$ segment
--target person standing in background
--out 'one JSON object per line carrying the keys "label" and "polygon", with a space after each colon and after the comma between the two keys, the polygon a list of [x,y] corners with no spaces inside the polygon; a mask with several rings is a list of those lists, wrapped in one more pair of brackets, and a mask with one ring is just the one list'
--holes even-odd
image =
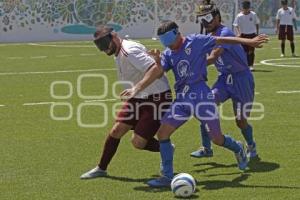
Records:
{"label": "person standing in background", "polygon": [[282,0],[281,2],[282,8],[281,8],[277,11],[276,20],[276,34],[278,34],[278,39],[281,40],[281,57],[285,57],[285,41],[286,39],[290,41],[290,45],[291,49],[292,57],[296,57],[295,50],[294,35],[293,24],[297,32],[296,16],[295,11],[292,7],[288,7],[288,1],[286,0]]}
{"label": "person standing in background", "polygon": [[[251,11],[251,5],[250,1],[247,0],[242,2],[242,11],[237,15],[233,24],[235,28],[238,37],[247,38],[252,38],[256,37],[259,33],[259,25],[260,21],[257,15],[254,11]],[[247,55],[248,66],[252,72],[254,69],[255,52],[255,48],[246,45],[242,45]]]}

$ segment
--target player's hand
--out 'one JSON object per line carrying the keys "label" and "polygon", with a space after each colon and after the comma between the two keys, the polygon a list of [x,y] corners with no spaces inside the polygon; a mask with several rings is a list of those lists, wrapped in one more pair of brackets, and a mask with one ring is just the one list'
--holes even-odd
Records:
{"label": "player's hand", "polygon": [[267,43],[269,40],[268,36],[265,34],[261,34],[252,39],[251,43],[249,45],[256,48],[261,48],[263,47],[263,43]]}
{"label": "player's hand", "polygon": [[133,98],[138,92],[136,88],[134,87],[133,87],[129,89],[126,89],[120,93],[120,96],[121,100],[127,100]]}
{"label": "player's hand", "polygon": [[153,56],[153,59],[157,62],[155,63],[160,63],[161,62],[160,51],[157,49],[150,49],[152,50],[148,51],[148,53],[152,58]]}

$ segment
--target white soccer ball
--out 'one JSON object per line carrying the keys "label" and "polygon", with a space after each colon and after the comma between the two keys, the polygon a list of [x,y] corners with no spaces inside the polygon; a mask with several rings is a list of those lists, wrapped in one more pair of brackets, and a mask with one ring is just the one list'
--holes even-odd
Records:
{"label": "white soccer ball", "polygon": [[171,188],[175,196],[184,197],[188,197],[192,195],[195,191],[196,187],[196,183],[194,178],[189,174],[185,173],[179,173],[181,174],[177,174],[172,180],[171,184]]}

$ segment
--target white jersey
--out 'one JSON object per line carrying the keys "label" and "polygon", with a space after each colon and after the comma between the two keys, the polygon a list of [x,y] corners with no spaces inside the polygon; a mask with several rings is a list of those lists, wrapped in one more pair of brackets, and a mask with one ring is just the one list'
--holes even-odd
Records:
{"label": "white jersey", "polygon": [[[123,40],[122,42],[121,49],[117,57],[115,57],[115,61],[117,66],[118,76],[120,81],[124,81],[124,89],[128,89],[143,79],[145,73],[154,63],[155,65],[155,60],[147,53],[147,49],[141,44],[128,40]],[[146,98],[150,95],[161,93],[170,90],[169,84],[167,79],[164,74],[161,78],[156,80],[150,85],[134,97],[137,98]],[[130,81],[132,85],[125,83]]]}
{"label": "white jersey", "polygon": [[246,15],[242,12],[239,13],[236,17],[234,21],[233,25],[239,27],[241,33],[246,34],[252,34],[257,32],[256,25],[260,23],[260,21],[256,13],[252,11],[250,11],[250,13]]}
{"label": "white jersey", "polygon": [[280,25],[293,25],[293,19],[296,19],[296,15],[294,9],[290,7],[289,6],[287,10],[285,10],[282,8],[279,9],[277,13],[276,18],[278,20],[280,20]]}

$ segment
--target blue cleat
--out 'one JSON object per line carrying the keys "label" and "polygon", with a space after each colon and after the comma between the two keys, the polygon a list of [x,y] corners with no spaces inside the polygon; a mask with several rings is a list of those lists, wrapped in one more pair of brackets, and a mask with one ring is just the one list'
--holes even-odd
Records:
{"label": "blue cleat", "polygon": [[172,179],[169,178],[165,176],[162,176],[162,177],[148,181],[147,183],[150,187],[159,188],[166,187],[170,187],[170,186]]}
{"label": "blue cleat", "polygon": [[251,159],[252,158],[256,157],[257,155],[256,147],[256,143],[254,141],[252,145],[248,145],[247,148],[247,157]]}
{"label": "blue cleat", "polygon": [[212,149],[208,149],[204,147],[200,147],[200,149],[191,153],[190,156],[192,157],[199,158],[208,157],[212,157],[213,155],[213,151]]}
{"label": "blue cleat", "polygon": [[237,160],[239,169],[241,170],[245,170],[247,168],[248,162],[246,154],[244,148],[243,144],[241,142],[237,142],[241,148],[240,152],[236,153],[235,152],[235,156]]}

